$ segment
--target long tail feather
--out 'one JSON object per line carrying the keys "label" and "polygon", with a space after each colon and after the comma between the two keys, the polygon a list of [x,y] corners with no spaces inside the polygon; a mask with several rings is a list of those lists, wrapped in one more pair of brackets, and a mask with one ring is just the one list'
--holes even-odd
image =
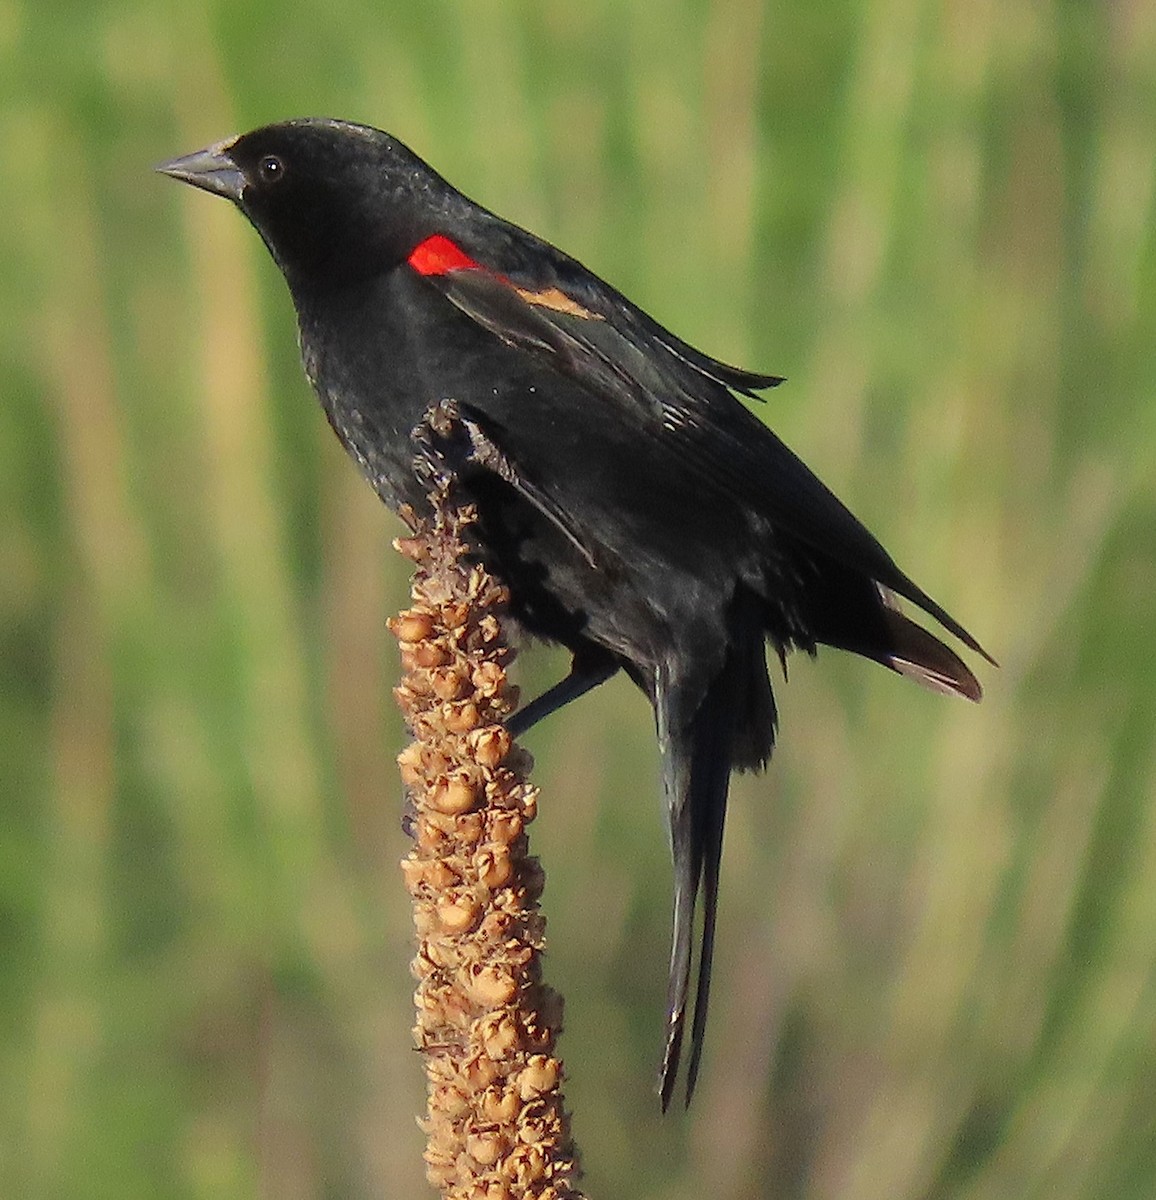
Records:
{"label": "long tail feather", "polygon": [[[828,563],[815,579],[808,597],[811,615],[811,629],[815,640],[874,660],[934,691],[979,701],[983,695],[980,683],[957,653],[901,611],[895,590],[879,582],[848,570],[840,564]],[[917,601],[951,631],[958,633],[959,627],[936,606]],[[962,638],[970,647],[975,639]],[[988,661],[995,661],[980,649]]]}
{"label": "long tail feather", "polygon": [[675,869],[675,895],[671,969],[668,992],[667,1036],[661,1072],[660,1093],[664,1112],[672,1097],[682,1053],[693,963],[695,911],[700,888],[703,896],[703,920],[688,1067],[686,1100],[689,1105],[698,1074],[708,1011],[717,913],[719,876],[731,760],[729,730],[722,724],[731,715],[730,706],[720,702],[716,686],[705,697],[689,737],[675,731],[670,743],[671,775],[677,788],[672,823]]}
{"label": "long tail feather", "polygon": [[668,813],[674,871],[673,923],[667,999],[667,1029],[660,1075],[661,1110],[666,1111],[670,1102],[681,1056],[693,953],[694,918],[701,875],[701,850],[697,847],[690,791],[691,756],[685,732],[680,728],[673,699],[660,673],[655,699],[659,747],[662,760],[663,790]]}
{"label": "long tail feather", "polygon": [[982,688],[975,676],[955,653],[925,629],[894,609],[887,607],[884,614],[888,635],[887,651],[879,656],[884,665],[932,690],[946,694],[957,694],[977,703],[982,697]]}
{"label": "long tail feather", "polygon": [[775,734],[775,705],[766,671],[763,636],[754,605],[740,596],[730,613],[730,640],[722,669],[693,708],[660,687],[656,696],[664,786],[669,810],[674,869],[674,922],[668,994],[667,1033],[660,1078],[662,1109],[669,1108],[683,1050],[693,959],[695,914],[701,888],[702,926],[686,1082],[686,1104],[690,1103],[698,1079],[708,1013],[718,905],[718,890],[729,782],[732,766],[761,767],[770,756]]}
{"label": "long tail feather", "polygon": [[703,927],[686,1084],[686,1105],[690,1104],[696,1086],[701,1060],[709,1004],[718,904],[718,893],[723,837],[731,761],[726,742],[727,729],[714,728],[709,738],[703,736],[696,745],[693,776],[705,775],[706,779],[692,777],[692,791],[703,800],[701,807],[702,826],[700,830],[702,867]]}
{"label": "long tail feather", "polygon": [[[894,568],[895,575],[887,577],[880,577],[880,583],[885,591],[894,591],[920,607],[969,648],[980,655],[994,667],[999,665],[995,658],[957,621],[940,605],[897,568]],[[886,594],[883,600],[888,603]]]}

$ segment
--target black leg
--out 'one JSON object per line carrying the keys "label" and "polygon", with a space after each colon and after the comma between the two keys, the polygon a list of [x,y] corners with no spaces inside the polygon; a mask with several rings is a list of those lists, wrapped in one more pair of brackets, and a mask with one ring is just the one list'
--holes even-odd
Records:
{"label": "black leg", "polygon": [[543,719],[604,682],[616,673],[619,668],[617,660],[609,654],[598,651],[581,651],[574,654],[569,675],[508,718],[505,724],[511,735],[519,736]]}

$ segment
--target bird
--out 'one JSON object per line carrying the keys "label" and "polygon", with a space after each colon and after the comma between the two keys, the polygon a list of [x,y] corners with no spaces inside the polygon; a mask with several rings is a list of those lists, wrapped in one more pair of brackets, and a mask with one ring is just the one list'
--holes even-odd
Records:
{"label": "bird", "polygon": [[981,684],[957,652],[901,611],[901,599],[921,609],[968,650],[997,665],[971,634],[900,569],[880,543],[749,406],[783,378],[727,365],[686,343],[570,255],[467,198],[397,138],[376,128],[323,117],[273,123],[157,166],[161,173],[232,201],[255,227],[284,277],[295,308],[304,370],[335,433],[382,500],[393,510],[422,509],[428,488],[416,466],[416,432],[432,402],[452,400],[469,444],[453,464],[477,511],[478,552],[509,588],[511,615],[527,633],[570,651],[570,673],[508,720],[515,735],[622,671],[653,705],[673,870],[673,911],[665,1028],[657,1092],[666,1112],[680,1076],[694,977],[694,1006],[685,1065],[685,1100],[692,1100],[702,1060],[716,929],[724,825],[731,772],[764,769],[775,745],[778,715],[768,667],[767,644],[784,664],[789,652],[831,646],[873,660],[937,692],[980,700]]}

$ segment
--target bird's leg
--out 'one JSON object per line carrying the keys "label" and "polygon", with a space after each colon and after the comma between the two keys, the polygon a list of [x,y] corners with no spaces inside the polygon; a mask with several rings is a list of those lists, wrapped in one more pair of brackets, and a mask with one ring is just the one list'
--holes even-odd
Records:
{"label": "bird's leg", "polygon": [[545,692],[510,716],[505,723],[507,729],[513,736],[519,736],[543,719],[607,680],[617,672],[619,664],[612,656],[603,652],[579,651],[574,654],[568,675]]}

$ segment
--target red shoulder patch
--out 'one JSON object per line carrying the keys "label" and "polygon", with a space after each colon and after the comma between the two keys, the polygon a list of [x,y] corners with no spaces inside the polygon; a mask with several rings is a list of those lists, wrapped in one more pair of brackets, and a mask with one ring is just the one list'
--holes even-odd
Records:
{"label": "red shoulder patch", "polygon": [[407,260],[412,269],[422,276],[442,276],[454,271],[471,270],[484,272],[487,276],[509,287],[526,303],[579,318],[603,320],[601,315],[589,310],[554,285],[538,291],[516,286],[507,276],[490,270],[469,256],[460,246],[444,235],[436,234],[425,239],[412,251]]}
{"label": "red shoulder patch", "polygon": [[440,275],[452,270],[473,269],[483,269],[481,264],[471,258],[457,245],[445,236],[438,234],[425,239],[412,251],[408,259],[410,266],[421,275]]}

